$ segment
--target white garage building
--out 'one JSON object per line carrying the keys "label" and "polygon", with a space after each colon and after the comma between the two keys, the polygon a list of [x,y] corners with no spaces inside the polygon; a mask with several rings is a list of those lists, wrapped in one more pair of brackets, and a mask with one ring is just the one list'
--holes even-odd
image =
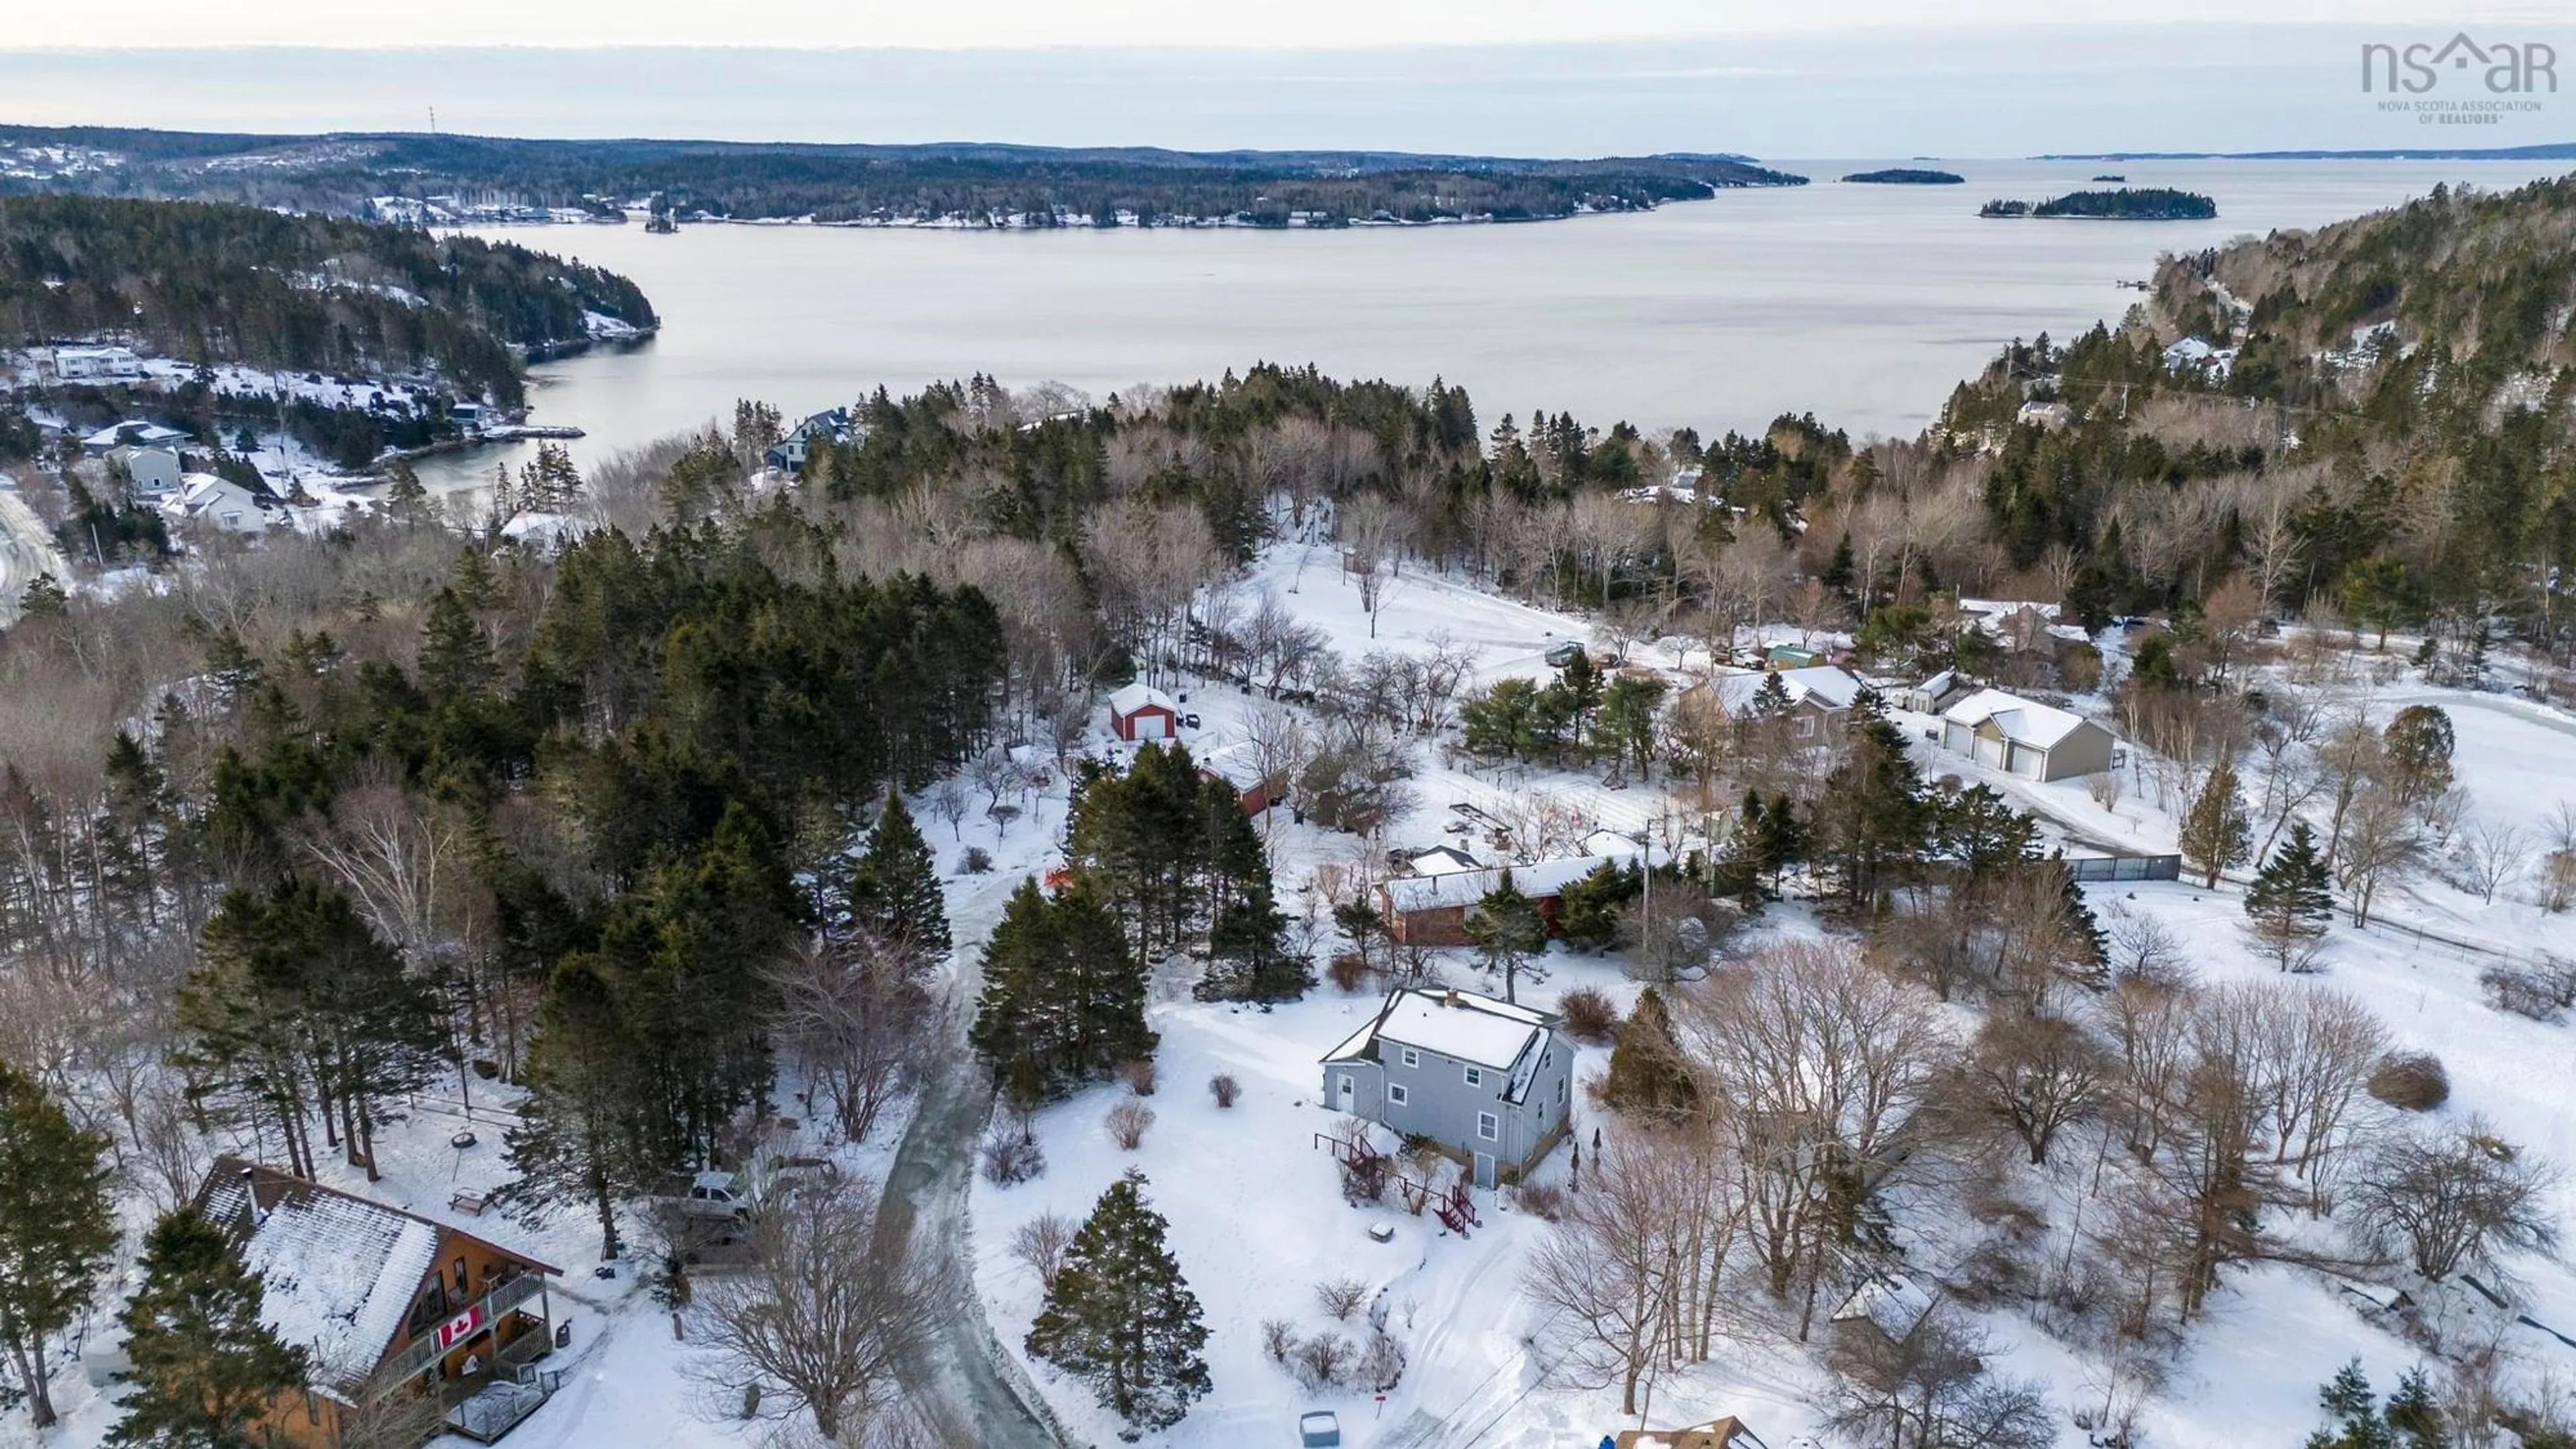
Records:
{"label": "white garage building", "polygon": [[1990,689],[1976,692],[1951,706],[1943,715],[1942,742],[1947,749],[2008,773],[2039,781],[2054,781],[2102,772],[2111,768],[2115,738],[2101,727],[2067,711]]}

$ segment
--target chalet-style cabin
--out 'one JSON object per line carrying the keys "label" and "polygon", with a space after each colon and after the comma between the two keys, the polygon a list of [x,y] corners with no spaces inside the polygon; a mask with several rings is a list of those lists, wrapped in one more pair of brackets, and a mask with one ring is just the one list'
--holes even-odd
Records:
{"label": "chalet-style cabin", "polygon": [[306,1390],[280,1398],[265,1422],[298,1449],[340,1449],[356,1424],[414,1423],[422,1440],[448,1431],[488,1443],[508,1432],[550,1397],[555,1377],[535,1365],[554,1345],[547,1279],[559,1270],[451,1226],[278,1171],[227,1157],[218,1159],[195,1204],[204,1217],[230,1231],[245,1266],[263,1280],[262,1320],[283,1340],[309,1351],[311,1383]]}

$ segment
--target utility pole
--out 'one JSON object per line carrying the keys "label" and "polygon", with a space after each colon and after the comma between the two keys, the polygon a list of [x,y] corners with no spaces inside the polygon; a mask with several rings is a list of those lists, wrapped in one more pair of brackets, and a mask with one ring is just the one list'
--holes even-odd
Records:
{"label": "utility pole", "polygon": [[434,137],[437,133],[437,124],[434,104],[428,107],[428,132]]}

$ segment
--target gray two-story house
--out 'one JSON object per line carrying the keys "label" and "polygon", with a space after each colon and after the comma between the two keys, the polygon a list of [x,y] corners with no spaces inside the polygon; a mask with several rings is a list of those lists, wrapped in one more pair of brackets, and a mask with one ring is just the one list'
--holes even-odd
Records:
{"label": "gray two-story house", "polygon": [[1425,1138],[1471,1167],[1480,1187],[1518,1178],[1534,1167],[1569,1130],[1573,1045],[1561,1034],[1557,1016],[1466,991],[1400,987],[1390,992],[1376,1017],[1323,1059],[1324,1102],[1328,1106],[1384,1125],[1397,1133]]}

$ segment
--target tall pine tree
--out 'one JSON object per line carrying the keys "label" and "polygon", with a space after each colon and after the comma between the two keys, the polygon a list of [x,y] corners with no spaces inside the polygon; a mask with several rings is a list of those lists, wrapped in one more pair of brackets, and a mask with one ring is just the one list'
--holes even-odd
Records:
{"label": "tall pine tree", "polygon": [[1547,922],[1537,903],[1517,886],[1510,870],[1505,867],[1494,887],[1466,912],[1464,925],[1468,937],[1477,946],[1485,971],[1502,979],[1507,1001],[1516,1003],[1516,989],[1521,980],[1544,981],[1546,971],[1535,962],[1545,952],[1549,939]]}
{"label": "tall pine tree", "polygon": [[945,961],[952,943],[934,856],[898,792],[889,791],[885,807],[853,872],[849,895],[854,928],[874,941],[895,947],[915,975],[934,970]]}
{"label": "tall pine tree", "polygon": [[261,1320],[262,1284],[242,1266],[223,1230],[189,1207],[162,1217],[146,1238],[141,1287],[123,1312],[131,1388],[122,1402],[123,1416],[107,1435],[106,1444],[137,1449],[265,1449],[271,1440],[257,1421],[277,1396],[305,1384],[308,1358],[303,1347],[283,1343]]}
{"label": "tall pine tree", "polygon": [[2234,763],[2223,759],[2214,766],[2182,823],[2178,838],[2183,856],[2203,875],[2205,887],[2214,889],[2224,871],[2246,860],[2252,844],[2252,822],[2240,796]]}
{"label": "tall pine tree", "polygon": [[2294,822],[2287,838],[2259,870],[2244,901],[2250,933],[2281,970],[2305,969],[2326,934],[2332,915],[2331,876],[2306,821]]}
{"label": "tall pine tree", "polygon": [[48,1345],[89,1307],[99,1276],[111,1259],[119,1238],[108,1193],[107,1138],[78,1130],[39,1084],[0,1061],[0,1344],[5,1344],[39,1431],[57,1419],[49,1391]]}
{"label": "tall pine tree", "polygon": [[1066,1095],[1084,1083],[1104,1078],[1123,1062],[1151,1058],[1158,1038],[1145,1022],[1146,981],[1115,918],[1084,884],[1051,898],[1041,893],[1035,880],[1026,878],[1014,892],[985,949],[983,989],[969,1039],[1008,1099],[1024,1109]]}
{"label": "tall pine tree", "polygon": [[1164,1429],[1182,1420],[1191,1404],[1211,1391],[1210,1376],[1201,1354],[1208,1335],[1199,1306],[1165,1245],[1166,1220],[1144,1202],[1144,1176],[1132,1170],[1106,1191],[1078,1232],[1026,1340],[1026,1350],[1090,1384],[1098,1401],[1141,1431]]}
{"label": "tall pine tree", "polygon": [[507,1195],[533,1220],[559,1205],[580,1204],[594,1211],[601,1227],[602,1259],[618,1258],[623,1246],[617,1218],[618,1201],[648,1185],[661,1166],[648,1143],[640,1105],[642,1091],[639,1049],[627,1031],[602,961],[590,953],[568,954],[549,979],[524,1077],[529,1091],[521,1104],[518,1123],[506,1133],[506,1152],[516,1176]]}

